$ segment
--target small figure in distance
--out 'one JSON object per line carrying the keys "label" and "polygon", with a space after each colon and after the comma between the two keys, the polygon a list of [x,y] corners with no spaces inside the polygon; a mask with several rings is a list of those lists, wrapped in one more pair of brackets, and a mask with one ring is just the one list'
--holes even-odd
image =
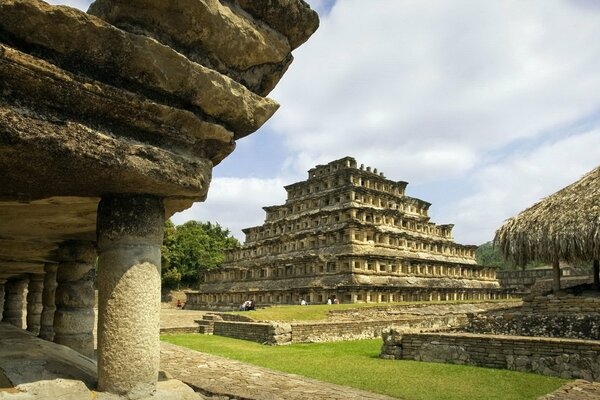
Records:
{"label": "small figure in distance", "polygon": [[333,304],[339,304],[339,299],[338,301],[337,297],[333,299]]}
{"label": "small figure in distance", "polygon": [[180,299],[178,299],[176,305],[177,308],[182,308],[183,306],[183,305]]}
{"label": "small figure in distance", "polygon": [[330,298],[328,298],[327,303],[329,305],[333,304],[332,303],[332,299]]}
{"label": "small figure in distance", "polygon": [[247,308],[247,311],[254,311],[255,309],[255,304],[253,300],[250,300]]}
{"label": "small figure in distance", "polygon": [[305,306],[307,305],[307,303],[305,299],[301,299],[300,305]]}
{"label": "small figure in distance", "polygon": [[240,307],[240,311],[249,311],[251,305],[251,301],[250,300],[246,300]]}

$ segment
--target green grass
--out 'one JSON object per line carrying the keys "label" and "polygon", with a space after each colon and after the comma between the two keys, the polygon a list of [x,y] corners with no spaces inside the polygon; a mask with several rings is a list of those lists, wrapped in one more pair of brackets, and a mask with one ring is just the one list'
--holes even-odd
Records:
{"label": "green grass", "polygon": [[[390,303],[364,303],[342,304],[334,305],[320,304],[307,306],[293,305],[288,305],[274,306],[249,312],[239,311],[230,312],[233,314],[240,314],[258,321],[270,320],[273,321],[311,321],[327,319],[329,310],[340,310],[360,308],[365,308],[382,307],[403,305],[403,306],[419,304],[446,304],[477,303],[478,301],[468,300],[470,301],[448,301],[412,302]],[[487,300],[484,302],[504,302],[508,300]]]}
{"label": "green grass", "polygon": [[285,372],[297,374],[325,381],[409,400],[518,400],[535,399],[556,389],[565,383],[565,380],[533,374],[496,369],[481,368],[466,366],[398,360],[384,360],[379,358],[381,343],[380,339],[329,343],[297,344],[285,346],[266,346],[251,342],[216,336],[188,334],[186,335],[164,335],[161,340],[203,352],[217,355]]}

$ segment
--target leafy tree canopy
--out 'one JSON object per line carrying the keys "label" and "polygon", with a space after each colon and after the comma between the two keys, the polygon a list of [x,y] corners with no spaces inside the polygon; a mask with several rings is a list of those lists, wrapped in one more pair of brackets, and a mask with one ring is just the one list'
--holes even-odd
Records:
{"label": "leafy tree canopy", "polygon": [[498,249],[494,248],[492,242],[486,242],[478,247],[476,250],[475,255],[477,261],[480,265],[496,267],[504,269],[509,263],[504,260],[502,255]]}
{"label": "leafy tree canopy", "polygon": [[169,219],[165,224],[162,252],[162,280],[165,287],[175,288],[181,286],[192,287],[198,284],[202,278],[203,272],[219,267],[224,262],[224,253],[226,249],[237,247],[240,245],[237,239],[233,237],[228,229],[223,228],[217,223],[194,221],[189,221],[176,227]]}
{"label": "leafy tree canopy", "polygon": [[[505,260],[504,259],[499,249],[495,248],[492,242],[486,242],[478,247],[476,250],[475,255],[478,264],[486,266],[497,267],[504,270],[516,269],[519,268],[509,261]],[[537,262],[530,262],[521,269],[526,269],[537,268],[543,266],[543,263]]]}

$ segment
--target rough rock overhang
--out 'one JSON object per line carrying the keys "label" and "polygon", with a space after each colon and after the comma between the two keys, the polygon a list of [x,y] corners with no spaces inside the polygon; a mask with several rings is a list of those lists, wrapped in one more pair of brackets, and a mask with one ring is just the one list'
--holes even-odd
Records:
{"label": "rough rock overhang", "polygon": [[301,0],[270,0],[265,2],[201,0],[172,1],[146,0],[99,0],[91,6],[89,14],[69,7],[51,6],[39,0],[0,0],[0,189],[0,279],[26,273],[42,272],[43,263],[55,261],[55,251],[59,243],[70,240],[95,241],[96,207],[101,196],[119,194],[144,194],[164,198],[167,217],[206,197],[213,167],[234,150],[235,140],[256,131],[276,110],[279,105],[264,96],[275,86],[292,60],[291,50],[305,41],[318,28],[318,16]]}

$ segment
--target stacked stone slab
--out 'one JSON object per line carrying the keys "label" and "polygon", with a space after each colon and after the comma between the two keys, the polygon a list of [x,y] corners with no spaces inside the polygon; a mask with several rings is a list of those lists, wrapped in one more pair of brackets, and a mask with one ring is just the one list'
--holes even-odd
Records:
{"label": "stacked stone slab", "polygon": [[[97,0],[87,12],[34,0],[0,0],[0,213],[0,281],[6,293],[2,309],[4,321],[18,325],[27,319],[29,329],[47,339],[63,343],[92,356],[90,312],[93,302],[92,282],[98,275],[99,301],[98,354],[100,390],[146,398],[156,387],[158,364],[158,304],[160,297],[160,248],[164,219],[206,197],[213,168],[234,149],[236,140],[257,130],[279,107],[266,96],[279,80],[292,60],[291,51],[305,41],[318,27],[318,16],[301,0],[272,0],[262,6],[244,1],[193,0],[185,1],[132,0]],[[29,317],[21,312],[29,277],[37,277],[29,285]],[[93,269],[98,257],[98,270]]]}
{"label": "stacked stone slab", "polygon": [[429,300],[455,300],[488,299],[505,296],[497,282],[495,269],[478,265],[474,258],[475,246],[456,244],[452,238],[452,225],[437,225],[427,216],[430,203],[405,195],[406,182],[389,180],[375,169],[358,167],[354,158],[347,157],[310,169],[307,180],[286,186],[287,196],[286,204],[266,207],[266,220],[263,225],[245,229],[246,241],[242,247],[228,251],[223,268],[208,272],[198,292],[187,292],[187,308],[214,308],[238,305],[250,298],[260,304],[297,304],[303,299],[311,303],[323,303],[330,299],[345,303]]}

